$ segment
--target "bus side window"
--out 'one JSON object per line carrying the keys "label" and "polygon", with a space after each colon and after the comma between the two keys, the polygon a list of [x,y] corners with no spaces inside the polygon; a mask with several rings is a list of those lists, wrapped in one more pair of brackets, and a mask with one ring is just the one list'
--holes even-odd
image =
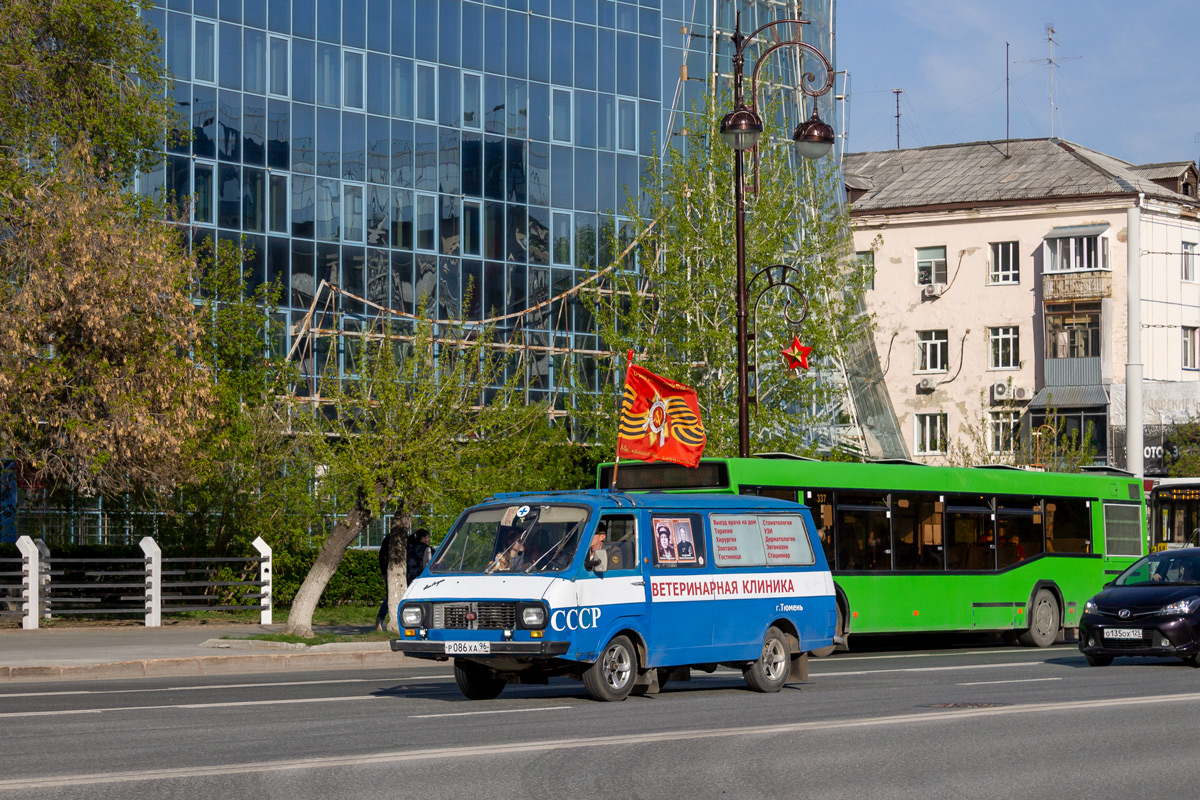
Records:
{"label": "bus side window", "polygon": [[999,564],[1001,568],[1018,563],[1041,553],[1043,545],[1043,532],[1041,503],[1012,497],[997,497],[997,526],[999,550]]}
{"label": "bus side window", "polygon": [[888,571],[892,569],[891,554],[892,550],[888,500],[887,495],[838,493],[836,497],[837,507],[837,543],[838,569],[876,571]]}
{"label": "bus side window", "polygon": [[809,507],[812,513],[820,542],[826,558],[827,564],[830,570],[835,569],[834,517],[831,492],[814,492],[810,491],[805,493],[804,501]]}
{"label": "bus side window", "polygon": [[1057,553],[1088,553],[1092,532],[1091,514],[1086,500],[1075,498],[1049,498],[1045,500],[1046,516],[1046,551]]}
{"label": "bus side window", "polygon": [[894,494],[892,506],[895,549],[895,569],[900,570],[939,570],[944,568],[942,544],[942,515],[935,495],[906,495]]}

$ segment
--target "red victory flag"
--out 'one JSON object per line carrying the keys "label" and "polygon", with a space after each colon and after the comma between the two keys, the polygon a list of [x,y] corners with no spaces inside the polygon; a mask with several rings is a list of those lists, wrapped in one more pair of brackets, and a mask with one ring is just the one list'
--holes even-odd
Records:
{"label": "red victory flag", "polygon": [[627,370],[617,442],[617,458],[627,458],[651,462],[662,460],[692,467],[698,466],[706,441],[706,437],[700,414],[696,391],[690,386],[662,377],[631,363]]}

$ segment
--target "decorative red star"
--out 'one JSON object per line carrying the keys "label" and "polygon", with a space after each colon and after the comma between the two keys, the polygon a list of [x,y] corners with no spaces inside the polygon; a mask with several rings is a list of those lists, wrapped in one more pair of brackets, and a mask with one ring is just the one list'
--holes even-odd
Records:
{"label": "decorative red star", "polygon": [[780,352],[785,358],[789,369],[795,369],[799,367],[805,370],[809,370],[808,358],[813,348],[802,345],[798,337],[799,336],[795,336],[791,345]]}

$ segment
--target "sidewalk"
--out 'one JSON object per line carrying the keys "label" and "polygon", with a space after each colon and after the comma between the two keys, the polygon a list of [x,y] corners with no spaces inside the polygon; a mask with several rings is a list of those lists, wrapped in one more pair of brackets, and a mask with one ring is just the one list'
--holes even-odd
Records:
{"label": "sidewalk", "polygon": [[[388,641],[324,644],[315,647],[244,639],[255,634],[277,632],[284,626],[226,623],[177,623],[154,629],[136,625],[57,627],[36,630],[0,629],[0,683],[31,680],[108,678],[189,675],[361,667],[376,668],[402,665],[406,662],[401,654],[391,652]],[[349,634],[362,633],[371,629],[351,626],[315,627],[318,632]]]}

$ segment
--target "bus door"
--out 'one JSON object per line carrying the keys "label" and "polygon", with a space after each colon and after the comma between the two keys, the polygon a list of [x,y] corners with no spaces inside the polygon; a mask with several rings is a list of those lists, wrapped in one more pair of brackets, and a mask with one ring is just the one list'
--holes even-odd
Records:
{"label": "bus door", "polygon": [[711,658],[715,611],[711,569],[701,515],[670,512],[652,513],[647,541],[648,577],[650,584],[650,626],[648,661],[651,666],[705,663]]}

